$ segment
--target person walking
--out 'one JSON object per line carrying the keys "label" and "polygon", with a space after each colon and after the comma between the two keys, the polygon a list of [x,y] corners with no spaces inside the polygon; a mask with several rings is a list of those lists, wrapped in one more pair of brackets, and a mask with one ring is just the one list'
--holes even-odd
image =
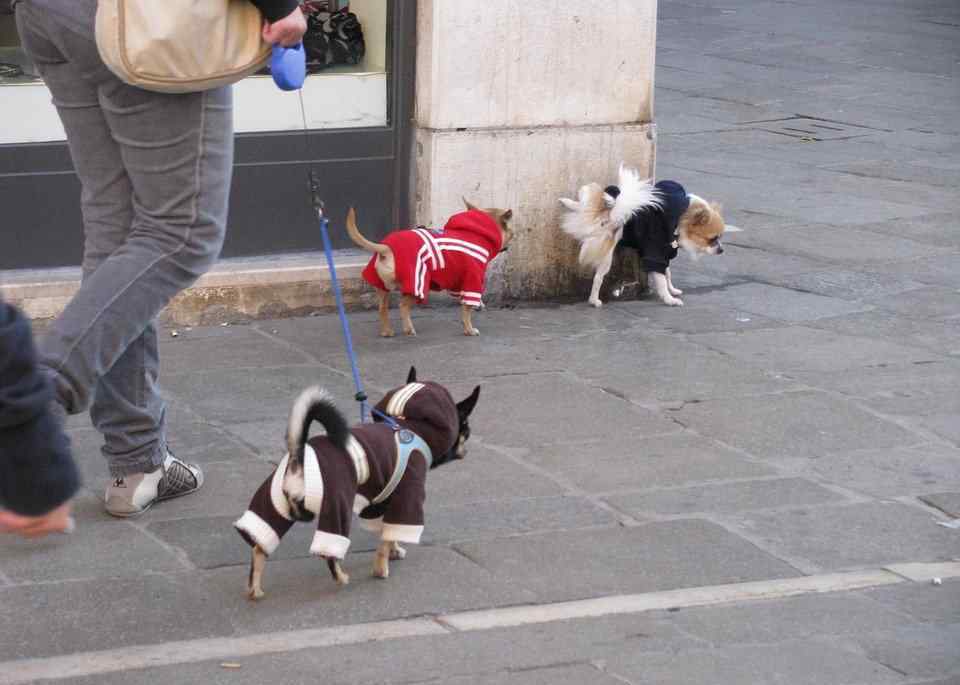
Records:
{"label": "person walking", "polygon": [[[193,493],[203,485],[202,469],[175,457],[168,446],[165,402],[158,387],[159,365],[156,317],[172,298],[210,269],[219,255],[225,236],[233,157],[232,97],[230,86],[187,94],[162,94],[127,85],[110,72],[98,54],[94,31],[97,0],[17,0],[13,3],[21,43],[50,90],[64,129],[81,190],[84,241],[81,287],[38,344],[39,366],[48,379],[55,399],[53,413],[76,414],[89,410],[92,422],[103,437],[102,453],[111,472],[104,499],[107,512],[121,518],[141,514],[156,502]],[[300,41],[307,25],[297,0],[253,0],[265,17],[263,36],[269,43],[290,46]]]}

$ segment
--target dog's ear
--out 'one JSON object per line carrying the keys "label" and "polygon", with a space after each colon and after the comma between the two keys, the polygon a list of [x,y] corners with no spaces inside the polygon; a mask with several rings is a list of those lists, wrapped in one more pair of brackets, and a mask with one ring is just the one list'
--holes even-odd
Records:
{"label": "dog's ear", "polygon": [[462,420],[468,417],[474,409],[478,400],[480,392],[480,386],[478,385],[468,397],[457,404],[458,415]]}
{"label": "dog's ear", "polygon": [[417,373],[415,367],[411,365],[407,378],[406,383],[408,384],[413,383],[417,381]]}
{"label": "dog's ear", "polygon": [[462,199],[465,205],[468,210],[478,210],[479,208],[475,206],[464,197],[462,197]]}
{"label": "dog's ear", "polygon": [[512,209],[508,209],[501,213],[500,218],[501,222],[506,222],[512,219],[513,215]]}

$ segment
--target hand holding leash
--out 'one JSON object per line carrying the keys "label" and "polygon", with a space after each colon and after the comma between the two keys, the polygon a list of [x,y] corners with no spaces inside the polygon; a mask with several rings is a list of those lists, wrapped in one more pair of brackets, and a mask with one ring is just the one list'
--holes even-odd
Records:
{"label": "hand holding leash", "polygon": [[270,64],[270,70],[275,83],[281,90],[288,91],[299,90],[304,84],[306,73],[306,60],[302,40],[308,26],[302,11],[299,7],[287,16],[272,23],[265,23],[262,34],[264,40],[273,46]]}
{"label": "hand holding leash", "polygon": [[272,45],[286,47],[294,47],[300,42],[307,29],[307,23],[302,11],[299,7],[287,16],[272,23],[265,23],[262,32],[263,40]]}

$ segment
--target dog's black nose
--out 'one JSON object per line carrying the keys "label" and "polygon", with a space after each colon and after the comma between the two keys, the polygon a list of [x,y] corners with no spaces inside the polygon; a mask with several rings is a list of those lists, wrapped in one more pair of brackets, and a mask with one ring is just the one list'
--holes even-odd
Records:
{"label": "dog's black nose", "polygon": [[723,254],[724,250],[724,249],[722,246],[718,246],[716,254]]}

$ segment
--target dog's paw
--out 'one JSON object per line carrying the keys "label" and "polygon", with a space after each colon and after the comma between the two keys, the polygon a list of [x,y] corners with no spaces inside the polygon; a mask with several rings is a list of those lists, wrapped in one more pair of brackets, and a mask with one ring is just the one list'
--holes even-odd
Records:
{"label": "dog's paw", "polygon": [[381,337],[390,338],[395,336],[395,331],[391,328],[389,329],[381,329],[380,335]]}
{"label": "dog's paw", "polygon": [[601,308],[603,304],[601,300],[598,298],[590,298],[588,301],[590,305],[596,308]]}
{"label": "dog's paw", "polygon": [[469,336],[478,336],[480,335],[480,331],[476,328],[470,328],[468,329],[464,329],[464,335]]}
{"label": "dog's paw", "polygon": [[404,334],[407,336],[412,337],[416,337],[417,335],[415,328],[411,327],[407,329],[404,329]]}
{"label": "dog's paw", "polygon": [[676,306],[681,307],[684,305],[683,301],[678,298],[674,297],[670,297],[663,300],[664,304],[671,306]]}
{"label": "dog's paw", "polygon": [[248,588],[247,592],[247,596],[249,600],[253,601],[257,601],[263,598],[265,594],[261,588]]}
{"label": "dog's paw", "polygon": [[400,560],[405,559],[407,553],[406,549],[395,543],[391,550],[390,555],[390,560]]}
{"label": "dog's paw", "polygon": [[671,287],[669,290],[670,294],[676,297],[682,295],[683,291],[679,289]]}

